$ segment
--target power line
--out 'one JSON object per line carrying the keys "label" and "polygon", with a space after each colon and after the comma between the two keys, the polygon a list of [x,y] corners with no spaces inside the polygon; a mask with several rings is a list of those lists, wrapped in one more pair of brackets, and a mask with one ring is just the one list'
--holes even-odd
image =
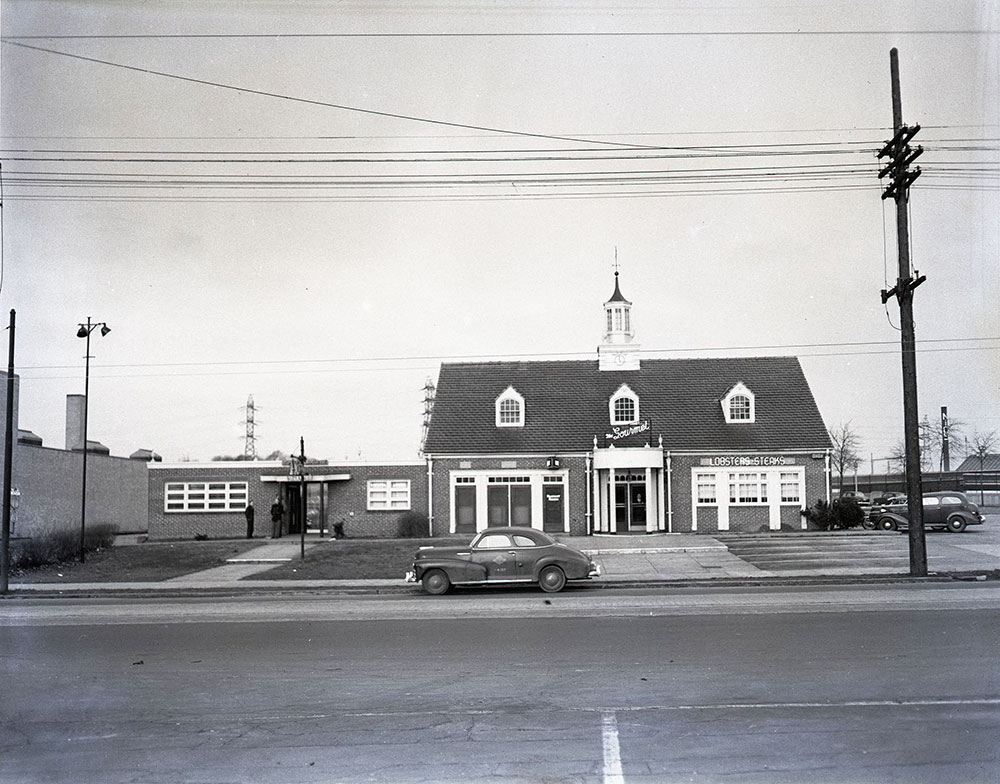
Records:
{"label": "power line", "polygon": [[[370,357],[337,357],[265,360],[260,359],[204,361],[129,363],[101,363],[100,368],[162,368],[238,366],[252,364],[256,366],[286,366],[308,364],[342,364],[364,362],[376,362],[381,363],[419,361],[499,361],[505,359],[571,357],[592,356],[593,351],[576,351],[572,352],[536,352],[496,354],[452,355],[445,354],[380,356]],[[647,355],[661,355],[665,353],[686,353],[732,351],[784,351],[792,349],[856,348],[885,346],[895,348],[895,341],[865,341],[843,342],[830,342],[694,347],[664,349],[640,349],[639,353]],[[999,335],[981,337],[925,339],[916,342],[920,345],[935,345],[939,344],[1000,342]],[[46,370],[75,369],[77,365],[22,365],[18,370]],[[969,350],[964,347],[946,350]]]}
{"label": "power line", "polygon": [[927,30],[906,29],[902,30],[717,30],[695,31],[582,31],[432,32],[308,33],[269,33],[247,34],[206,33],[198,34],[103,34],[7,35],[3,41],[46,40],[148,40],[153,39],[174,40],[225,39],[242,40],[325,39],[334,38],[347,39],[474,38],[515,38],[580,37],[603,38],[710,37],[753,37],[874,36],[997,35],[997,31],[980,29]]}
{"label": "power line", "polygon": [[14,46],[82,61],[185,82],[259,96],[389,118],[449,127],[503,134],[522,137],[548,139],[613,146],[633,146],[611,141],[570,138],[552,135],[454,122],[378,110],[368,109],[239,86],[134,66],[27,44],[4,38],[1,42]]}

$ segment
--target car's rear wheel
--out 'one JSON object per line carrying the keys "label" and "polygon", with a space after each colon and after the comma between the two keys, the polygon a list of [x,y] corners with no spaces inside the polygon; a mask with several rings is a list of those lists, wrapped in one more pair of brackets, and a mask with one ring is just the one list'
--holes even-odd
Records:
{"label": "car's rear wheel", "polygon": [[948,520],[947,526],[949,531],[959,533],[965,531],[968,522],[963,518],[958,516],[954,516]]}
{"label": "car's rear wheel", "polygon": [[882,529],[882,530],[893,531],[897,529],[896,522],[890,518],[881,518],[878,523],[878,527]]}
{"label": "car's rear wheel", "polygon": [[862,522],[862,528],[869,530],[874,530],[876,527],[875,522],[866,517]]}
{"label": "car's rear wheel", "polygon": [[566,583],[566,576],[562,569],[557,566],[551,565],[544,568],[539,575],[539,585],[543,591],[552,593],[561,591],[564,587]]}
{"label": "car's rear wheel", "polygon": [[427,593],[434,595],[439,595],[447,593],[451,586],[450,580],[445,572],[439,569],[433,569],[426,572],[422,578],[422,586]]}

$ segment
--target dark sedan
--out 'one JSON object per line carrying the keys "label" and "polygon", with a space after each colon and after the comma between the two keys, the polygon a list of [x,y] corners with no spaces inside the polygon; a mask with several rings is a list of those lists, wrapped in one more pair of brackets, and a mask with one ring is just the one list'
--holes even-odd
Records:
{"label": "dark sedan", "polygon": [[[957,533],[963,532],[968,525],[978,525],[984,523],[984,518],[976,504],[968,500],[964,493],[953,491],[944,491],[922,494],[923,521],[925,526],[935,530],[946,530]],[[873,509],[869,517],[876,527],[885,530],[898,530],[908,528],[908,510],[905,498],[888,506]]]}
{"label": "dark sedan", "polygon": [[420,548],[415,555],[412,570],[406,573],[407,582],[420,582],[427,593],[444,595],[452,586],[535,583],[545,592],[559,592],[569,581],[584,580],[600,575],[599,567],[583,552],[554,540],[544,532],[532,528],[512,527],[486,528],[476,535],[468,546],[461,547],[429,546]]}

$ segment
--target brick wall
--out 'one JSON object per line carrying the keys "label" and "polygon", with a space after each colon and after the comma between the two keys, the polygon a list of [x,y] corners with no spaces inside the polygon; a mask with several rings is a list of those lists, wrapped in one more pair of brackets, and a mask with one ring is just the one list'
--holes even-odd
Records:
{"label": "brick wall", "polygon": [[329,467],[329,473],[350,474],[351,480],[329,483],[326,507],[326,528],[330,531],[335,523],[343,522],[347,537],[394,537],[398,535],[399,522],[405,511],[399,510],[368,510],[368,482],[372,480],[410,480],[410,511],[427,517],[428,500],[426,464],[422,462],[402,464],[355,464],[333,465]]}
{"label": "brick wall", "polygon": [[[158,539],[189,539],[201,534],[213,539],[246,537],[246,522],[243,510],[220,512],[165,512],[164,492],[167,482],[220,482],[247,481],[249,496],[255,507],[255,538],[267,538],[271,533],[270,507],[276,494],[280,494],[286,506],[285,531],[288,525],[287,502],[281,483],[263,481],[261,477],[288,476],[288,467],[278,462],[247,462],[237,461],[203,464],[152,465],[149,474],[149,536]],[[403,510],[368,510],[368,480],[410,480],[410,511],[427,515],[427,488],[425,463],[308,465],[309,475],[349,475],[350,479],[327,482],[323,502],[324,532],[329,535],[335,523],[343,522],[347,537],[396,537]],[[310,486],[309,526],[317,526],[319,510],[319,485]]]}
{"label": "brick wall", "polygon": [[[58,530],[79,530],[81,518],[82,453],[18,443],[15,447],[12,484],[21,494],[15,529],[16,536],[36,536]],[[121,533],[146,532],[148,523],[148,490],[147,463],[124,458],[88,453],[87,466],[87,526],[105,523],[116,525]]]}
{"label": "brick wall", "polygon": [[[480,471],[495,470],[499,473],[546,470],[549,454],[514,458],[485,457],[467,458],[435,458],[432,463],[433,471],[432,487],[433,499],[433,536],[449,536],[452,524],[451,515],[451,471]],[[568,505],[570,536],[583,536],[587,534],[587,488],[586,459],[581,456],[560,456],[560,470],[568,472],[565,501]]]}
{"label": "brick wall", "polygon": [[[671,462],[671,498],[673,514],[672,532],[690,532],[692,525],[692,488],[691,484],[692,468],[701,467],[701,458],[712,456],[708,452],[704,455],[673,455]],[[819,498],[826,498],[825,459],[812,457],[813,453],[784,454],[789,461],[789,465],[804,468],[805,481],[803,501],[809,507]],[[769,519],[766,507],[733,507],[730,511],[729,530],[735,532],[756,532],[762,528],[767,529]],[[713,507],[698,507],[698,533],[712,533],[718,530],[717,512]],[[802,529],[802,519],[798,506],[783,506],[780,510],[780,521],[783,528]]]}

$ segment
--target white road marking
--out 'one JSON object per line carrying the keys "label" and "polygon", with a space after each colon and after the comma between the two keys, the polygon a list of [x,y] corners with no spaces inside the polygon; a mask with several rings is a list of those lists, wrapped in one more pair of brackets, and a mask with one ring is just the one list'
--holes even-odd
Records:
{"label": "white road marking", "polygon": [[603,777],[604,784],[625,784],[622,770],[617,721],[614,712],[604,712],[602,718],[603,757],[604,758]]}

